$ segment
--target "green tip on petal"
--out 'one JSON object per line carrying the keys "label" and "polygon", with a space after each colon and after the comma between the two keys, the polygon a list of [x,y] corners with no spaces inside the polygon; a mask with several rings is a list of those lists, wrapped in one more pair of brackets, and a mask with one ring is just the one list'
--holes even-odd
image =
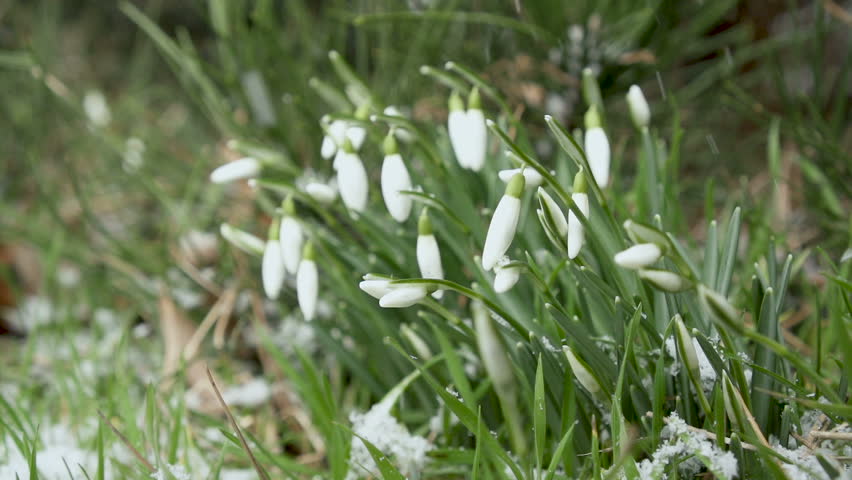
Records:
{"label": "green tip on petal", "polygon": [[471,92],[468,99],[468,110],[482,110],[482,102],[478,87],[474,87]]}
{"label": "green tip on petal", "polygon": [[302,252],[302,256],[304,260],[311,260],[311,261],[315,260],[315,250],[312,241],[308,241],[304,246]]}
{"label": "green tip on petal", "polygon": [[451,94],[449,101],[449,109],[451,112],[456,111],[464,111],[464,104],[459,92],[454,90]]}
{"label": "green tip on petal", "polygon": [[525,179],[523,173],[517,173],[509,181],[505,191],[505,195],[517,198],[520,198],[525,186]]}
{"label": "green tip on petal", "polygon": [[399,153],[398,145],[395,137],[393,129],[392,129],[385,138],[383,142],[383,149],[385,156],[391,155]]}
{"label": "green tip on petal", "polygon": [[359,120],[365,120],[369,117],[370,107],[370,103],[365,103],[358,107],[358,108],[355,112],[354,117]]}
{"label": "green tip on petal", "polygon": [[344,152],[349,153],[355,153],[356,151],[350,140],[347,138],[345,138],[342,147]]}
{"label": "green tip on petal", "polygon": [[418,223],[418,235],[422,236],[433,235],[433,227],[430,218],[428,214],[428,208],[424,208],[419,218]]}
{"label": "green tip on petal", "polygon": [[585,114],[584,118],[586,129],[589,129],[601,126],[601,118],[596,106],[592,105]]}
{"label": "green tip on petal", "polygon": [[269,230],[268,236],[269,240],[275,241],[279,240],[280,220],[278,216],[273,217],[270,225]]}
{"label": "green tip on petal", "polygon": [[586,193],[587,187],[586,176],[582,170],[575,175],[573,185],[573,193]]}
{"label": "green tip on petal", "polygon": [[292,194],[288,194],[282,204],[282,210],[285,216],[295,216],[296,211],[295,208],[295,203]]}

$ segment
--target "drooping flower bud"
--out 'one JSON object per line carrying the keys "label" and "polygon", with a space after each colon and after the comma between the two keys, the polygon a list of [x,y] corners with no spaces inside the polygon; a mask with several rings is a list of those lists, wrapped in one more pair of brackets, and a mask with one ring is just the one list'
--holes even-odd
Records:
{"label": "drooping flower bud", "polygon": [[262,166],[258,160],[252,157],[245,157],[234,161],[230,162],[216,168],[210,175],[210,182],[218,184],[223,184],[238,180],[255,178],[260,174]]}
{"label": "drooping flower bud", "polygon": [[230,243],[240,249],[248,253],[260,256],[264,253],[265,247],[264,241],[254,235],[234,227],[224,222],[220,227],[220,234]]}
{"label": "drooping flower bud", "polygon": [[649,283],[656,288],[663,291],[675,293],[688,289],[691,285],[687,279],[676,273],[664,270],[650,269],[640,269],[638,272],[639,277]]}
{"label": "drooping flower bud", "polygon": [[283,207],[284,215],[281,221],[279,236],[281,250],[286,271],[292,274],[296,274],[298,269],[303,246],[303,229],[301,224],[295,216],[295,206],[291,195],[284,200]]}
{"label": "drooping flower bud", "polygon": [[485,270],[491,270],[506,252],[511,244],[515,235],[520,214],[520,197],[524,189],[524,176],[519,173],[514,176],[507,185],[505,192],[494,211],[490,225],[487,233],[482,256],[482,265]]}
{"label": "drooping flower bud", "polygon": [[[572,210],[569,210],[568,215],[567,250],[569,259],[574,259],[579,253],[582,247],[584,240],[584,228],[582,223]],[[589,216],[589,200],[586,191],[586,184],[584,172],[580,171],[575,175],[574,184],[574,190],[572,194],[572,199],[577,207],[587,219]]]}
{"label": "drooping flower bud", "polygon": [[703,285],[699,285],[698,289],[699,297],[707,309],[716,320],[725,324],[732,325],[736,325],[739,317],[739,313],[728,301],[724,296],[714,291]]}
{"label": "drooping flower bud", "polygon": [[274,300],[278,298],[282,287],[285,275],[285,268],[281,248],[279,241],[279,228],[280,220],[276,217],[270,226],[269,237],[265,246],[262,262],[262,282],[265,294],[270,299]]}
{"label": "drooping flower bud", "polygon": [[563,349],[572,371],[580,384],[591,394],[595,397],[602,389],[600,384],[588,367],[573,351],[569,346],[565,345]]}
{"label": "drooping flower bud", "polygon": [[[420,217],[418,224],[418,235],[416,249],[416,253],[418,264],[422,278],[437,279],[443,279],[444,277],[439,247],[433,232],[432,226],[428,214],[428,210],[424,209]],[[431,295],[438,300],[443,296],[443,290],[437,290]]]}
{"label": "drooping flower bud", "polygon": [[363,164],[358,154],[354,152],[348,138],[344,143],[344,150],[335,158],[335,167],[337,171],[337,179],[340,191],[341,198],[345,206],[351,210],[358,212],[365,211],[367,204],[369,187],[367,174]]}
{"label": "drooping flower bud", "polygon": [[328,205],[334,202],[337,197],[337,190],[331,186],[324,183],[316,182],[309,182],[304,187],[305,193],[318,202],[325,205]]}
{"label": "drooping flower bud", "polygon": [[428,292],[427,287],[420,285],[413,284],[411,285],[405,285],[391,286],[391,291],[381,297],[379,303],[382,308],[403,308],[408,307],[420,302],[427,296]]}
{"label": "drooping flower bud", "polygon": [[470,95],[466,112],[461,99],[457,91],[451,95],[449,104],[448,131],[453,149],[460,166],[469,170],[479,171],[484,165],[487,142],[487,131],[484,114],[481,108],[481,101],[478,90],[474,88]]}
{"label": "drooping flower bud", "polygon": [[609,183],[610,156],[610,145],[605,131],[601,128],[599,116],[595,107],[591,107],[586,115],[586,130],[584,140],[584,149],[592,175],[599,187],[604,188]]}
{"label": "drooping flower bud", "polygon": [[700,379],[700,366],[697,353],[692,338],[687,329],[680,315],[676,314],[674,318],[675,332],[677,340],[678,351],[684,364],[685,364],[693,378]]}
{"label": "drooping flower bud", "polygon": [[539,197],[540,207],[544,215],[544,217],[552,226],[559,235],[560,237],[565,238],[568,234],[568,224],[562,210],[549,194],[541,187],[539,187],[537,192]]}
{"label": "drooping flower bud", "polygon": [[498,176],[503,182],[508,183],[516,173],[523,173],[525,180],[525,188],[531,189],[539,187],[543,183],[544,179],[539,172],[531,168],[517,168],[513,169],[502,170],[498,172]]}
{"label": "drooping flower bud", "polygon": [[392,289],[390,285],[391,278],[377,275],[375,274],[367,274],[362,277],[364,279],[359,284],[359,288],[374,298],[380,299],[385,295],[391,292]]}
{"label": "drooping flower bud", "polygon": [[315,261],[315,254],[312,242],[308,241],[305,245],[302,254],[302,259],[299,265],[296,281],[298,303],[305,319],[309,321],[315,318],[318,294],[318,276],[317,267]]}
{"label": "drooping flower bud", "polygon": [[614,259],[615,263],[624,268],[635,269],[644,268],[651,265],[660,259],[662,255],[662,250],[658,245],[651,243],[641,243],[633,246],[625,250],[615,254]]}
{"label": "drooping flower bud", "polygon": [[385,155],[382,166],[381,175],[381,188],[384,201],[390,215],[398,222],[403,222],[409,217],[412,205],[412,199],[408,196],[399,192],[412,189],[412,182],[408,171],[398,150],[393,131],[392,130],[384,140],[384,151]]}
{"label": "drooping flower bud", "polygon": [[632,85],[629,89],[627,96],[627,101],[631,117],[635,126],[640,129],[648,126],[651,114],[649,106],[640,87],[636,85]]}
{"label": "drooping flower bud", "polygon": [[521,269],[520,265],[512,264],[510,259],[505,255],[497,264],[494,269],[495,274],[494,285],[494,289],[496,293],[503,293],[511,289],[518,281],[520,277]]}
{"label": "drooping flower bud", "polygon": [[82,104],[84,112],[91,124],[97,127],[106,127],[112,120],[110,109],[105,97],[101,91],[97,90],[90,90],[85,93]]}
{"label": "drooping flower bud", "polygon": [[624,222],[623,226],[631,240],[636,243],[654,243],[661,247],[664,251],[668,248],[669,240],[665,233],[652,226],[648,225],[628,219]]}

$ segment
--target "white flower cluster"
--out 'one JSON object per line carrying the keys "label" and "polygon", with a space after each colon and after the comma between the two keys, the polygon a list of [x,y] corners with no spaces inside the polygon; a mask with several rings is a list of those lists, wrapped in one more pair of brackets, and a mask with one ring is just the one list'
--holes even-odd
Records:
{"label": "white flower cluster", "polygon": [[353,436],[350,453],[350,468],[345,480],[356,480],[364,478],[380,478],[376,464],[360,437],[366,439],[378,449],[392,458],[394,464],[403,475],[409,478],[418,478],[427,461],[427,454],[433,447],[427,439],[412,434],[391,415],[392,402],[387,400],[376,404],[366,413],[350,413],[353,433],[358,436]]}

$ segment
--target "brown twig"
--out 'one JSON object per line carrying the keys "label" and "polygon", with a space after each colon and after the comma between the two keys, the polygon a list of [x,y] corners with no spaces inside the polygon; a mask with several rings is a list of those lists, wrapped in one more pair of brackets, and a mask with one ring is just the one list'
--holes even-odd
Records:
{"label": "brown twig", "polygon": [[156,468],[151,463],[144,458],[141,454],[129,441],[111,422],[99,408],[97,412],[103,422],[111,429],[138,460],[148,469],[150,473],[156,473]]}
{"label": "brown twig", "polygon": [[243,448],[249,457],[255,469],[262,480],[270,480],[268,475],[256,459],[243,435],[241,430],[235,418],[224,400],[208,366],[206,367],[206,371],[209,381],[220,404],[225,412],[232,427],[237,434]]}

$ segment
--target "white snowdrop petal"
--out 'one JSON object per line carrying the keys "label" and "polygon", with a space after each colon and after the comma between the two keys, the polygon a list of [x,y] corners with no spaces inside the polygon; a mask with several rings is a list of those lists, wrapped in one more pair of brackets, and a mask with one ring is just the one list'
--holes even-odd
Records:
{"label": "white snowdrop petal", "polygon": [[681,276],[673,272],[662,270],[643,270],[638,271],[639,276],[661,290],[672,292],[678,292],[687,288],[688,282]]}
{"label": "white snowdrop petal", "polygon": [[496,273],[494,283],[494,290],[498,293],[503,293],[509,290],[519,281],[521,269],[517,267],[496,267],[495,270]]}
{"label": "white snowdrop petal", "polygon": [[322,158],[326,159],[330,159],[336,154],[337,150],[337,146],[334,141],[333,138],[328,135],[323,137],[321,148],[321,154]]}
{"label": "white snowdrop petal", "polygon": [[398,154],[386,155],[383,161],[381,176],[381,188],[384,201],[390,215],[398,222],[403,222],[409,217],[412,206],[412,200],[409,196],[399,193],[402,190],[411,190],[412,186],[411,179],[407,169],[400,155]]}
{"label": "white snowdrop petal", "polygon": [[268,240],[266,244],[262,261],[262,282],[265,294],[269,298],[274,300],[278,298],[283,284],[285,273],[281,250],[279,243],[274,240]]}
{"label": "white snowdrop petal", "polygon": [[367,174],[363,164],[357,154],[351,153],[344,153],[335,160],[337,164],[337,177],[341,198],[346,207],[355,211],[360,212],[366,209],[368,197],[368,187],[369,189]]}
{"label": "white snowdrop petal", "polygon": [[484,165],[487,145],[487,129],[483,112],[477,109],[467,111],[465,123],[466,147],[467,162],[470,169],[477,171],[481,170]]}
{"label": "white snowdrop petal", "polygon": [[539,188],[538,193],[540,197],[546,205],[548,210],[550,211],[550,216],[560,236],[565,237],[568,233],[568,224],[564,215],[564,214],[559,206],[547,192],[543,189]]}
{"label": "white snowdrop petal", "polygon": [[602,188],[606,186],[609,180],[610,158],[610,146],[606,134],[602,128],[598,127],[594,127],[587,130],[585,134],[585,138],[584,147],[591,170],[591,172],[598,186]]}
{"label": "white snowdrop petal", "polygon": [[416,285],[410,286],[399,286],[394,288],[380,299],[380,306],[384,308],[402,308],[414,305],[426,297],[427,291],[425,287]]}
{"label": "white snowdrop petal", "polygon": [[91,90],[85,93],[83,100],[83,109],[90,122],[97,127],[106,127],[111,121],[111,113],[107,102],[102,92],[95,90]]}
{"label": "white snowdrop petal", "polygon": [[328,125],[326,134],[321,147],[321,154],[323,158],[328,159],[335,155],[343,144],[346,134],[346,122],[339,120],[334,120]]}
{"label": "white snowdrop petal", "polygon": [[[568,222],[567,245],[568,255],[570,259],[574,259],[579,253],[584,241],[584,229],[582,223],[573,211],[569,210]],[[587,194],[583,193],[573,193],[572,199],[582,213],[588,218],[589,210],[589,202]]]}
{"label": "white snowdrop petal", "polygon": [[499,259],[505,254],[512,242],[515,234],[519,218],[520,210],[520,199],[515,197],[504,195],[495,209],[487,234],[482,256],[482,265],[485,270],[491,270],[496,264]]}
{"label": "white snowdrop petal", "polygon": [[337,193],[335,189],[330,186],[323,183],[316,182],[312,182],[305,185],[304,190],[308,195],[319,203],[327,205],[333,203],[337,196]]}
{"label": "white snowdrop petal", "polygon": [[448,118],[448,131],[452,147],[459,165],[465,168],[469,168],[465,151],[467,141],[465,127],[467,116],[465,111],[450,111]]}
{"label": "white snowdrop petal", "polygon": [[257,159],[250,157],[245,157],[235,161],[227,163],[215,169],[210,175],[210,181],[217,184],[222,184],[238,180],[254,178],[261,172],[261,164]]}
{"label": "white snowdrop petal", "polygon": [[644,243],[635,245],[621,252],[617,253],[614,257],[615,263],[624,268],[637,269],[649,266],[659,260],[662,254],[660,247],[652,243]]}
{"label": "white snowdrop petal", "polygon": [[[416,253],[418,264],[422,278],[439,279],[443,279],[444,277],[439,247],[436,239],[434,235],[419,235],[417,240]],[[433,293],[433,298],[440,299],[443,295],[443,291],[439,290]]]}
{"label": "white snowdrop petal", "polygon": [[347,128],[345,134],[346,138],[350,141],[352,145],[356,150],[360,149],[366,137],[366,129],[359,125],[352,125]]}
{"label": "white snowdrop petal", "polygon": [[569,347],[565,346],[563,350],[569,362],[572,371],[580,384],[588,391],[592,394],[595,394],[601,390],[601,387],[597,380],[587,368],[586,368]]}
{"label": "white snowdrop petal", "polygon": [[501,170],[497,173],[501,181],[508,183],[515,174],[523,172],[525,180],[525,188],[531,189],[536,188],[542,185],[544,179],[539,172],[531,168],[518,168],[514,169]]}
{"label": "white snowdrop petal", "polygon": [[649,123],[651,114],[649,106],[640,87],[636,85],[632,85],[629,89],[627,96],[627,101],[631,116],[635,125],[638,127],[646,127]]}
{"label": "white snowdrop petal", "polygon": [[359,288],[374,298],[379,299],[391,292],[390,281],[385,279],[366,279],[359,283]]}
{"label": "white snowdrop petal", "polygon": [[313,260],[304,259],[300,262],[297,274],[297,298],[299,306],[306,320],[311,320],[314,318],[316,311],[318,291],[318,276],[316,264]]}
{"label": "white snowdrop petal", "polygon": [[304,238],[303,229],[298,220],[291,216],[285,216],[281,222],[279,233],[280,245],[283,257],[283,261],[287,272],[293,274],[297,273],[301,256]]}

